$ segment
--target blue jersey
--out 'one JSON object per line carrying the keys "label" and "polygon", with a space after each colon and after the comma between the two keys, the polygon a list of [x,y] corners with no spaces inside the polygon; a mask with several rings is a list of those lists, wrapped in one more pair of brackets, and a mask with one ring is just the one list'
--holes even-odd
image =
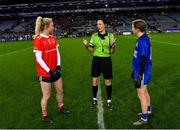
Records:
{"label": "blue jersey", "polygon": [[135,71],[139,72],[140,70],[140,58],[141,56],[145,56],[147,59],[145,67],[145,72],[149,71],[150,73],[152,65],[151,58],[151,44],[148,36],[146,35],[148,34],[143,34],[142,36],[138,38],[135,48],[133,59],[132,66],[134,71]]}

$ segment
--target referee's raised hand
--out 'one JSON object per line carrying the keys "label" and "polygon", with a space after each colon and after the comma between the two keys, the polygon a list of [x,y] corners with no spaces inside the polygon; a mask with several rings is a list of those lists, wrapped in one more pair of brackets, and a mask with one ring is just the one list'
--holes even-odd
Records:
{"label": "referee's raised hand", "polygon": [[83,39],[83,43],[86,48],[88,47],[88,41],[85,39]]}
{"label": "referee's raised hand", "polygon": [[114,37],[111,41],[111,46],[115,45],[116,41],[116,39]]}
{"label": "referee's raised hand", "polygon": [[113,55],[115,52],[116,41],[117,40],[113,37],[110,42],[111,42],[110,45],[111,43],[110,48],[110,50]]}

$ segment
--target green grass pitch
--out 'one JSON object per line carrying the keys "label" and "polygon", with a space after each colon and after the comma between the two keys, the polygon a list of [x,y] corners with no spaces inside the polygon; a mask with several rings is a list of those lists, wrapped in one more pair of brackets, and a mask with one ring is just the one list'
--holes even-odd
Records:
{"label": "green grass pitch", "polygon": [[[55,98],[55,92],[52,88],[52,95],[49,101],[48,108],[49,114],[54,120],[54,124],[50,125],[41,124],[41,113],[40,106],[41,94],[39,82],[37,81],[33,50],[32,49],[32,41],[11,42],[7,43],[0,43],[0,128],[93,128],[91,129],[97,128],[97,109],[90,109],[91,89],[91,78],[90,73],[92,54],[89,54],[85,49],[82,43],[82,38],[63,38],[59,40],[63,74],[64,94],[64,100],[65,106],[69,108],[72,112],[70,115],[57,115],[57,104]],[[136,37],[132,35],[128,36],[116,36],[117,40],[117,44],[116,53],[112,56],[113,66],[113,93],[112,98],[115,109],[112,113],[106,107],[106,93],[103,81],[101,78],[101,84],[104,112],[104,118],[105,128],[180,128],[180,33],[173,33],[165,34],[151,34],[153,54],[152,56],[153,62],[152,78],[148,87],[150,92],[153,108],[153,113],[147,126],[139,127],[135,127],[131,124],[138,119],[137,113],[140,111],[140,106],[133,83],[130,78],[131,70],[131,63],[135,45]]]}

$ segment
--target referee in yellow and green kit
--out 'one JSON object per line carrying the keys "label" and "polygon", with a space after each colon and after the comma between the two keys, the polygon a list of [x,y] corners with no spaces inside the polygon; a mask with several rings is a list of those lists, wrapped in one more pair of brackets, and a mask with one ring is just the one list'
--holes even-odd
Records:
{"label": "referee in yellow and green kit", "polygon": [[105,86],[106,84],[107,98],[107,105],[110,110],[113,110],[111,98],[112,92],[112,67],[111,54],[114,53],[115,49],[115,41],[114,36],[113,34],[106,31],[106,22],[104,18],[99,18],[97,21],[97,26],[98,32],[94,33],[91,38],[90,43],[88,43],[88,41],[84,39],[83,41],[84,45],[89,52],[93,52],[93,56],[91,72],[92,80],[92,88],[93,96],[91,104],[92,107],[95,107],[97,104],[97,96],[100,74],[102,73],[104,78]]}

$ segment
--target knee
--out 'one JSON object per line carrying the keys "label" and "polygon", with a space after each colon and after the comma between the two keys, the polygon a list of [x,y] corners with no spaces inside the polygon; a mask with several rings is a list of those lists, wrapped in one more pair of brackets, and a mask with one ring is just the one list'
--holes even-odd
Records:
{"label": "knee", "polygon": [[93,79],[93,86],[98,86],[99,82],[99,80],[97,79]]}
{"label": "knee", "polygon": [[112,84],[111,80],[105,80],[105,84],[106,86],[110,86]]}

